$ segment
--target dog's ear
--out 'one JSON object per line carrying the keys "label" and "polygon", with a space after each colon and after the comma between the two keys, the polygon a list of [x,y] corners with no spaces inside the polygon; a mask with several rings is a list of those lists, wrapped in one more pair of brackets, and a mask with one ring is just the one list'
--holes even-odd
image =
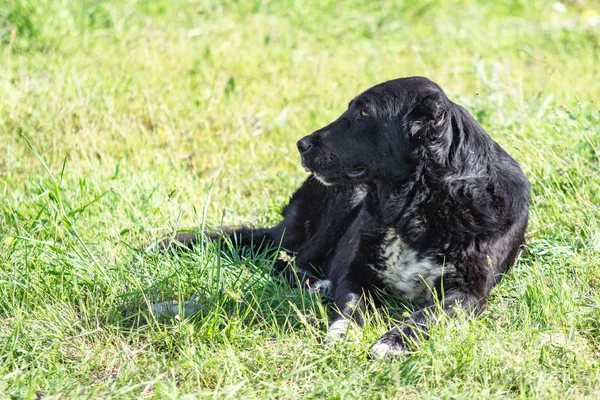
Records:
{"label": "dog's ear", "polygon": [[442,127],[446,119],[447,112],[445,99],[441,93],[433,92],[425,96],[419,100],[409,115],[408,121],[410,134],[416,140],[423,140],[434,141],[442,132]]}

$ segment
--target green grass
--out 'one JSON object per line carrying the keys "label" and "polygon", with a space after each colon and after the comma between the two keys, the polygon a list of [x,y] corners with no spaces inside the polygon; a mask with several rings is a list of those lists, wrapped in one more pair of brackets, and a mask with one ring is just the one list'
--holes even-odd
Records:
{"label": "green grass", "polygon": [[[600,72],[600,26],[592,24],[600,12],[598,2],[566,1],[566,12],[558,12],[551,1],[403,1],[359,2],[259,0],[212,2],[204,0],[4,0],[0,5],[0,398],[87,398],[176,398],[180,397],[253,398],[576,398],[600,396]],[[439,83],[453,100],[465,106],[503,147],[519,160],[533,187],[527,254],[492,293],[487,312],[474,322],[462,317],[434,326],[432,337],[412,356],[390,362],[368,360],[368,346],[391,326],[385,312],[398,321],[405,310],[401,304],[392,304],[379,315],[372,313],[360,341],[324,346],[329,304],[284,286],[266,272],[272,259],[270,254],[231,255],[209,246],[187,255],[143,255],[136,249],[179,227],[275,223],[281,206],[304,178],[294,141],[336,118],[355,94],[381,81],[408,75],[425,75]],[[196,293],[200,309],[193,317],[158,321],[147,312],[153,302],[189,298]]]}

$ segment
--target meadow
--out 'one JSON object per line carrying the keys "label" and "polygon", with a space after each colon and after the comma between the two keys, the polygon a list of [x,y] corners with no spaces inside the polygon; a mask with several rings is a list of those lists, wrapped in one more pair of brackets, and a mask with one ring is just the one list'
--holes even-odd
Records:
{"label": "meadow", "polygon": [[[416,1],[246,0],[3,0],[0,4],[0,398],[20,399],[97,398],[266,398],[397,399],[600,398],[600,4],[595,1]],[[526,253],[492,294],[484,315],[472,321],[463,316],[434,325],[431,339],[407,357],[385,362],[369,358],[368,347],[411,307],[395,300],[370,317],[360,338],[327,346],[323,342],[331,309],[328,301],[288,287],[268,273],[274,257],[269,252],[235,255],[209,243],[188,254],[149,254],[140,250],[151,241],[179,229],[199,229],[246,223],[256,226],[277,223],[282,206],[306,176],[299,163],[295,141],[335,119],[354,96],[378,82],[409,75],[425,75],[440,84],[451,99],[467,108],[492,137],[518,160],[533,186]],[[149,312],[152,303],[192,298],[197,302],[196,313],[161,319]]]}

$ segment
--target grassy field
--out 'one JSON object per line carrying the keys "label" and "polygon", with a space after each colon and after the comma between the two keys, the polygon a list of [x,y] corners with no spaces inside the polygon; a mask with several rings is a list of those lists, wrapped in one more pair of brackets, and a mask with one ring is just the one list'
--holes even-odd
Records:
{"label": "grassy field", "polygon": [[[600,398],[600,5],[591,1],[401,1],[359,2],[259,0],[213,2],[205,0],[4,0],[0,2],[0,398],[299,398],[557,398]],[[461,317],[433,327],[432,338],[411,356],[389,362],[369,360],[368,347],[390,327],[407,309],[395,302],[370,319],[359,342],[349,341],[332,346],[323,345],[329,308],[326,302],[285,286],[267,273],[272,254],[228,255],[209,245],[187,255],[146,255],[136,249],[175,229],[248,223],[259,225],[277,222],[282,205],[304,178],[294,141],[336,118],[354,95],[383,80],[421,74],[441,84],[450,98],[466,107],[496,140],[520,162],[533,187],[527,254],[493,292],[487,312],[474,322]],[[186,318],[156,319],[148,311],[153,302],[189,298],[195,294],[199,312]]]}

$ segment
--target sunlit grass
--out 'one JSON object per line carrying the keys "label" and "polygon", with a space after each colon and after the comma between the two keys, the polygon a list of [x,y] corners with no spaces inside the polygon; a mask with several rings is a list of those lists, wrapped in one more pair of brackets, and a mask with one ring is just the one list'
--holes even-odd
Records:
{"label": "sunlit grass", "polygon": [[[106,0],[98,1],[11,0],[0,5],[0,379],[0,398],[68,398],[207,397],[290,398],[577,398],[598,396],[599,385],[600,286],[600,108],[600,30],[594,19],[600,12],[595,1],[566,2],[564,10],[553,2],[533,1],[347,2]],[[422,74],[439,83],[454,101],[465,106],[502,146],[518,159],[534,187],[527,250],[516,267],[493,292],[486,313],[474,322],[461,317],[433,327],[432,338],[410,357],[388,363],[368,359],[368,346],[389,328],[406,310],[402,303],[390,302],[381,315],[371,314],[360,341],[327,346],[322,342],[328,319],[328,303],[287,287],[267,272],[274,258],[270,253],[236,255],[212,245],[186,255],[146,255],[138,250],[154,239],[179,228],[241,224],[262,225],[276,223],[279,210],[305,176],[299,164],[294,141],[336,118],[352,97],[381,80]],[[151,303],[187,299],[196,295],[199,311],[189,318],[157,319],[148,312]]]}

